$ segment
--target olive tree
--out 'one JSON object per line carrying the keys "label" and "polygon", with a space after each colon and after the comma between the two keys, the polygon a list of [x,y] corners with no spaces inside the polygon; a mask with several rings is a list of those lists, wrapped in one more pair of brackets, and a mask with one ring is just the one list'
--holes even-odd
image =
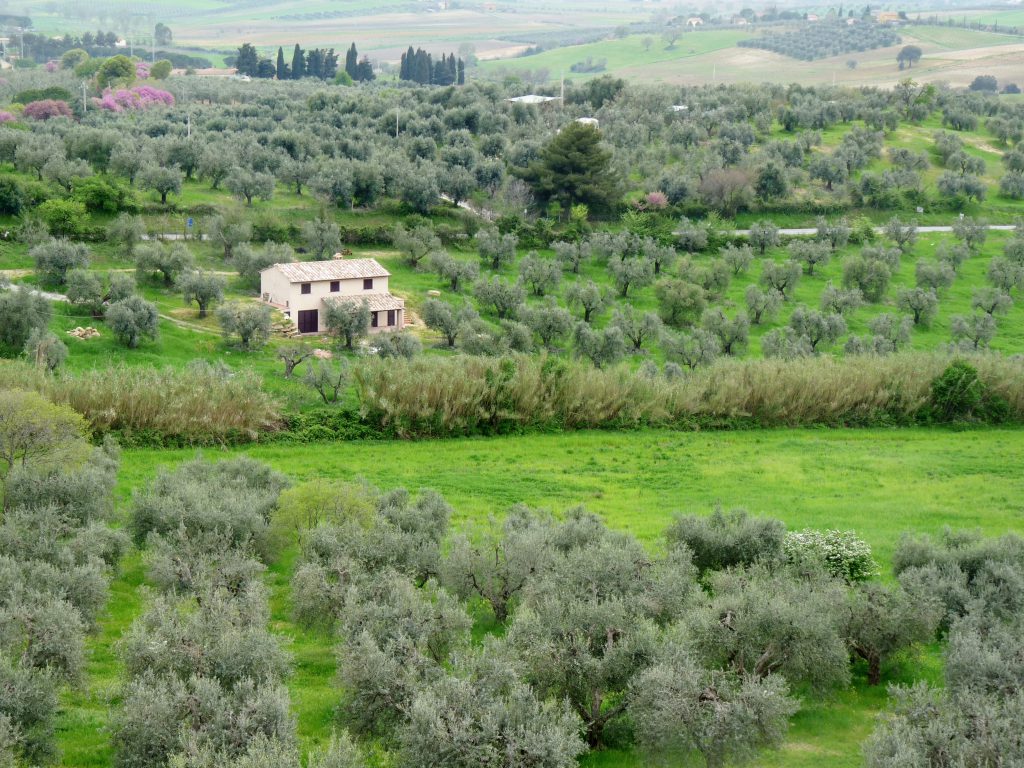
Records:
{"label": "olive tree", "polygon": [[464,285],[477,279],[479,275],[479,265],[475,262],[459,259],[452,256],[446,251],[441,250],[430,254],[429,259],[431,269],[447,282],[450,290],[457,293]]}
{"label": "olive tree", "polygon": [[704,669],[678,642],[671,642],[658,652],[656,662],[637,676],[632,685],[630,711],[636,726],[637,739],[643,749],[657,755],[700,756],[708,768],[736,765],[754,759],[762,748],[779,746],[787,732],[789,719],[799,708],[798,702],[789,696],[789,688],[782,676],[771,674],[763,678],[743,676],[730,671]]}
{"label": "olive tree", "polygon": [[762,263],[761,283],[767,288],[778,292],[784,301],[788,301],[800,278],[802,271],[800,263],[791,259],[782,263],[766,258]]}
{"label": "olive tree", "polygon": [[1013,305],[1012,297],[1007,293],[1003,292],[996,288],[978,288],[972,294],[971,309],[979,309],[987,314],[994,316],[1005,314]]}
{"label": "olive tree", "polygon": [[425,224],[419,225],[410,230],[402,224],[397,224],[392,233],[392,241],[395,246],[402,254],[406,262],[415,269],[434,252],[442,251],[442,243],[431,227]]}
{"label": "olive tree", "polygon": [[[210,240],[222,246],[224,259],[229,260],[233,257],[234,247],[251,240],[253,231],[251,222],[236,213],[219,214],[211,218],[208,223],[208,233]],[[302,226],[305,234],[305,227],[312,223],[308,222]]]}
{"label": "olive tree", "polygon": [[150,242],[139,246],[136,251],[136,272],[140,282],[149,275],[158,274],[162,280],[165,286],[171,286],[179,276],[193,269],[195,263],[191,251],[182,242],[167,246],[159,242]]}
{"label": "olive tree", "polygon": [[40,465],[45,466],[58,465],[71,459],[84,448],[83,440],[87,430],[87,425],[84,419],[69,407],[51,402],[38,393],[14,389],[0,391],[0,476],[5,476],[16,466]]}
{"label": "olive tree", "polygon": [[816,353],[834,344],[847,330],[847,323],[841,314],[825,314],[816,310],[801,305],[796,307],[791,315],[789,325],[797,335],[807,340],[808,346],[812,353]]}
{"label": "olive tree", "polygon": [[604,289],[591,280],[576,280],[568,285],[565,290],[565,298],[568,305],[573,309],[580,308],[583,314],[582,320],[586,323],[590,323],[594,316],[602,310],[608,303],[609,297]]}
{"label": "olive tree", "polygon": [[883,228],[883,234],[891,240],[903,255],[910,253],[913,249],[917,239],[917,222],[912,220],[908,223],[904,223],[897,217],[892,217]]}
{"label": "olive tree", "polygon": [[473,291],[480,303],[493,309],[498,318],[503,319],[515,318],[526,297],[526,291],[521,283],[511,283],[495,275],[489,279],[482,277],[474,285]]}
{"label": "olive tree", "polygon": [[659,303],[659,313],[661,318],[667,325],[674,326],[691,325],[699,318],[706,306],[705,291],[701,286],[681,279],[664,279],[655,284],[655,294]]}
{"label": "olive tree", "polygon": [[581,322],[576,325],[573,336],[574,344],[577,354],[590,360],[595,367],[602,368],[612,365],[622,359],[626,351],[626,342],[621,330],[616,327],[609,327],[599,330],[593,328],[589,323]]}
{"label": "olive tree", "polygon": [[0,349],[10,354],[17,354],[23,349],[34,329],[44,330],[48,327],[53,312],[51,304],[44,296],[34,291],[20,289],[18,290],[0,290]]}
{"label": "olive tree", "polygon": [[328,303],[325,315],[325,327],[327,331],[348,349],[353,349],[354,343],[369,331],[371,319],[371,315],[368,303],[363,301],[340,301]]}
{"label": "olive tree", "polygon": [[828,243],[816,241],[795,241],[790,244],[788,251],[791,258],[796,261],[803,263],[807,275],[813,276],[816,268],[826,266],[831,260],[832,252]]}
{"label": "olive tree", "polygon": [[156,305],[136,295],[134,295],[108,305],[105,315],[106,323],[119,342],[129,348],[136,348],[146,338],[154,340],[158,337],[159,314]]}
{"label": "olive tree", "polygon": [[693,562],[700,572],[715,571],[737,566],[751,565],[760,561],[775,561],[782,557],[786,528],[780,520],[751,517],[745,510],[739,509],[727,512],[719,507],[709,516],[699,515],[677,516],[665,532],[666,540],[670,548],[686,547],[692,554]]}
{"label": "olive tree", "polygon": [[272,334],[272,310],[268,305],[247,301],[233,301],[217,307],[216,318],[228,343],[236,340],[241,349],[248,350],[259,348],[266,344]]}
{"label": "olive tree", "polygon": [[184,272],[177,280],[177,287],[182,293],[186,304],[196,303],[198,307],[198,317],[201,319],[205,318],[211,305],[223,301],[224,293],[227,286],[227,281],[223,276],[210,272],[196,271]]}
{"label": "olive tree", "polygon": [[653,263],[645,257],[629,257],[622,259],[613,259],[608,262],[608,269],[612,279],[622,298],[627,298],[631,288],[643,288],[654,282],[654,270]]}
{"label": "olive tree", "polygon": [[528,686],[507,676],[495,674],[484,680],[463,679],[447,675],[418,691],[410,703],[407,720],[399,730],[399,752],[402,765],[411,768],[476,768],[484,764],[496,768],[572,768],[586,748],[579,735],[579,719],[565,703],[538,700]]}
{"label": "olive tree", "polygon": [[646,343],[656,341],[660,336],[662,328],[662,321],[655,313],[649,312],[640,313],[631,304],[614,309],[610,325],[619,329],[626,340],[631,346],[632,352],[637,353],[641,351]]}
{"label": "olive tree", "polygon": [[780,241],[778,227],[768,220],[761,220],[751,224],[748,236],[751,246],[756,249],[761,256],[764,256],[768,249],[778,246]]}
{"label": "olive tree", "polygon": [[773,674],[780,674],[792,685],[806,684],[820,692],[845,685],[849,681],[848,651],[843,633],[841,608],[844,603],[844,590],[839,583],[829,577],[810,575],[798,578],[784,570],[753,566],[746,570],[719,571],[708,576],[710,593],[694,604],[683,623],[689,646],[704,664],[763,679]]}
{"label": "olive tree", "polygon": [[705,309],[701,319],[701,325],[704,329],[717,337],[720,343],[721,353],[728,356],[741,354],[745,350],[749,335],[750,322],[745,312],[741,311],[737,313],[735,317],[730,319],[720,307]]}
{"label": "olive tree", "polygon": [[464,600],[477,597],[487,603],[498,622],[503,623],[508,619],[512,607],[530,581],[540,576],[549,565],[554,556],[553,543],[553,525],[549,519],[523,506],[517,506],[512,509],[500,525],[492,519],[486,527],[481,526],[456,536],[441,567],[441,582],[457,596]]}
{"label": "olive tree", "polygon": [[782,294],[773,289],[764,290],[756,285],[750,285],[745,289],[744,298],[747,309],[747,317],[752,324],[759,325],[773,319],[780,309],[783,299]]}
{"label": "olive tree", "polygon": [[515,258],[518,239],[513,233],[502,234],[494,227],[480,229],[475,236],[481,261],[485,265],[496,271],[506,264],[510,264]]}
{"label": "olive tree", "polygon": [[524,284],[528,286],[532,295],[542,297],[556,289],[561,279],[561,270],[559,264],[554,260],[542,257],[535,251],[530,251],[520,262],[518,267],[520,278]]}
{"label": "olive tree", "polygon": [[64,239],[51,239],[32,248],[29,254],[34,261],[37,273],[43,283],[56,286],[64,285],[68,272],[74,269],[85,269],[89,266],[90,254],[88,247],[83,244]]}
{"label": "olive tree", "polygon": [[881,681],[882,667],[896,655],[919,643],[927,643],[933,639],[943,609],[937,601],[923,601],[899,588],[889,588],[877,583],[865,583],[848,592],[844,615],[845,628],[844,632],[852,652],[867,663],[868,685],[878,685]]}
{"label": "olive tree", "polygon": [[897,294],[897,307],[912,314],[914,325],[930,326],[938,311],[938,299],[935,291],[929,288],[918,287],[911,289],[900,289]]}
{"label": "olive tree", "polygon": [[471,306],[467,305],[457,308],[446,302],[436,299],[428,299],[423,305],[421,313],[424,322],[428,327],[441,333],[449,347],[454,347],[459,336],[467,326],[477,320],[479,316]]}

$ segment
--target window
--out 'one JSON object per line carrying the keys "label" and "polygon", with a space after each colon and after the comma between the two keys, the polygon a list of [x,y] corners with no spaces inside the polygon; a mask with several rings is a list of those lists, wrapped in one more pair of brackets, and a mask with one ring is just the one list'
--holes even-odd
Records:
{"label": "window", "polygon": [[363,290],[373,290],[373,278],[365,278],[363,281]]}
{"label": "window", "polygon": [[387,310],[387,324],[389,327],[396,325],[396,310]]}
{"label": "window", "polygon": [[378,312],[371,312],[371,327],[377,328],[379,324],[378,319]]}
{"label": "window", "polygon": [[340,281],[330,281],[330,292],[340,292]]}
{"label": "window", "polygon": [[302,283],[301,286],[301,294],[311,294],[311,283]]}

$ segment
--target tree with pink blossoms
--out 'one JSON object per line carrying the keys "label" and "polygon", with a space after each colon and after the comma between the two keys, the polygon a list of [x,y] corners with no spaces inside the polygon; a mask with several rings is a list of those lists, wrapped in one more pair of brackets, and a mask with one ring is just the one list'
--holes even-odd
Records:
{"label": "tree with pink blossoms", "polygon": [[42,121],[57,117],[72,117],[72,113],[68,104],[64,101],[48,99],[31,102],[26,105],[23,111],[24,116],[33,120]]}
{"label": "tree with pink blossoms", "polygon": [[175,103],[172,93],[147,85],[142,85],[130,88],[110,89],[105,89],[101,98],[93,100],[94,104],[101,109],[114,112],[133,111],[145,110],[157,106],[171,106]]}

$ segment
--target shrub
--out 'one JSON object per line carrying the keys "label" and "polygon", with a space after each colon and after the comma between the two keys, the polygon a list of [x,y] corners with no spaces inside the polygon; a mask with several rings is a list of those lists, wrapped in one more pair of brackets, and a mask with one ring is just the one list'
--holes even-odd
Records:
{"label": "shrub", "polygon": [[824,567],[832,576],[843,579],[848,582],[864,581],[878,574],[878,566],[872,557],[870,546],[851,531],[839,531],[835,530],[821,531],[808,529],[803,531],[786,533],[783,545],[784,554],[790,563],[799,567],[814,566]]}

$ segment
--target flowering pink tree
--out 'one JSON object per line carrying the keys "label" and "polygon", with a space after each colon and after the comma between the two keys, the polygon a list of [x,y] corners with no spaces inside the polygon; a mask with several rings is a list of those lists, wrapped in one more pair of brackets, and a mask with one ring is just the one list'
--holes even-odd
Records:
{"label": "flowering pink tree", "polygon": [[48,60],[45,66],[46,71],[51,73],[57,71],[60,67],[59,61],[53,60]]}
{"label": "flowering pink tree", "polygon": [[11,113],[6,111],[0,111],[0,124],[12,122],[16,120],[15,116]]}
{"label": "flowering pink tree", "polygon": [[138,61],[136,64],[136,79],[148,79],[150,76],[150,63],[143,61]]}
{"label": "flowering pink tree", "polygon": [[32,102],[26,105],[24,109],[23,114],[27,117],[34,120],[42,121],[57,117],[72,117],[71,109],[67,103],[59,100],[47,99]]}
{"label": "flowering pink tree", "polygon": [[105,89],[101,98],[92,100],[99,108],[114,112],[133,111],[145,110],[157,106],[171,106],[175,103],[172,93],[147,85],[143,85],[130,88],[112,89]]}
{"label": "flowering pink tree", "polygon": [[660,210],[666,208],[668,204],[668,198],[663,192],[655,191],[647,194],[645,198],[646,207],[653,210]]}

